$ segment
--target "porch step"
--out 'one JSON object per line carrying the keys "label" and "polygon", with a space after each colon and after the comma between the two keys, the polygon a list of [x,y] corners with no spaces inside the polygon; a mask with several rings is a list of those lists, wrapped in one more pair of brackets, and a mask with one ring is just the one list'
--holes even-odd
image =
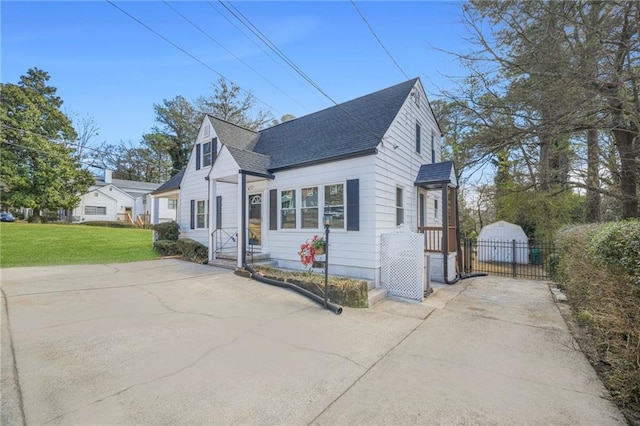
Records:
{"label": "porch step", "polygon": [[374,289],[370,289],[368,292],[368,307],[371,308],[376,304],[380,302],[386,298],[387,296],[387,290],[382,288],[376,288]]}
{"label": "porch step", "polygon": [[232,270],[235,270],[236,266],[236,261],[234,260],[222,259],[217,258],[219,259],[212,260],[207,263],[210,267],[211,266]]}
{"label": "porch step", "polygon": [[[254,264],[255,262],[262,261],[269,261],[271,256],[267,253],[254,253],[252,257],[248,252],[247,257],[247,261],[251,261],[253,257]],[[233,261],[237,260],[237,253],[226,253],[222,252],[215,255],[217,259],[226,260],[233,260]]]}

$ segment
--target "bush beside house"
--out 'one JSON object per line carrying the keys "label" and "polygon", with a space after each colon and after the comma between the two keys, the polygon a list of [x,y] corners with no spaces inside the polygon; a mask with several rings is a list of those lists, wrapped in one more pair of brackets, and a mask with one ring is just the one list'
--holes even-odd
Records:
{"label": "bush beside house", "polygon": [[565,228],[559,232],[556,240],[559,256],[555,279],[567,294],[574,319],[579,324],[577,338],[582,348],[596,369],[615,400],[631,424],[640,424],[640,332],[640,220]]}

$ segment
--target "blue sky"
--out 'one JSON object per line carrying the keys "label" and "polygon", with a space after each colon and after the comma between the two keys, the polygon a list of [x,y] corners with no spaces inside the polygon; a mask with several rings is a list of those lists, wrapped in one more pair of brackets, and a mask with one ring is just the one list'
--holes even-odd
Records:
{"label": "blue sky", "polygon": [[[219,79],[217,74],[169,44],[106,2],[14,2],[2,1],[1,6],[1,82],[14,84],[29,68],[37,67],[51,74],[50,84],[56,87],[66,109],[79,116],[93,116],[101,130],[93,143],[129,141],[136,143],[154,124],[153,104],[180,94],[189,99],[212,93],[210,85]],[[232,4],[336,101],[342,102],[407,80],[382,49],[350,2],[243,2]],[[298,117],[333,105],[331,101],[319,93],[252,36],[253,41],[231,24],[248,31],[217,2],[174,2],[168,3],[230,51],[231,55],[162,2],[126,2],[114,3],[259,99],[256,109],[272,110],[275,117],[290,113]],[[460,3],[429,1],[415,2],[355,2],[378,36],[409,77],[421,77],[430,99],[435,99],[442,88],[452,88],[446,75],[459,75],[460,71],[453,57],[436,49],[465,52],[464,30],[459,23]],[[259,73],[253,71],[235,57],[240,58]]]}

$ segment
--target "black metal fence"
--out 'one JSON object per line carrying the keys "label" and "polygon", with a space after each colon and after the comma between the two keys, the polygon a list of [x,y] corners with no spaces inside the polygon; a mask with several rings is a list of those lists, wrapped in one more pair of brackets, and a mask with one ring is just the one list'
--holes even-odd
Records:
{"label": "black metal fence", "polygon": [[557,263],[557,256],[552,242],[540,242],[484,240],[475,240],[467,239],[462,241],[462,260],[463,274],[482,272],[490,274],[510,277],[541,280],[551,280]]}

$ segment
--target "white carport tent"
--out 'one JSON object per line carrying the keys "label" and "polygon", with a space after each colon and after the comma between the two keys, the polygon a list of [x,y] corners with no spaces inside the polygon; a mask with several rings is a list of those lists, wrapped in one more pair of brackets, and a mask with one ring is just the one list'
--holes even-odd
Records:
{"label": "white carport tent", "polygon": [[529,249],[528,238],[523,230],[519,225],[503,221],[499,221],[482,227],[477,239],[478,261],[485,262],[500,262],[511,263],[515,260],[517,264],[529,264]]}

